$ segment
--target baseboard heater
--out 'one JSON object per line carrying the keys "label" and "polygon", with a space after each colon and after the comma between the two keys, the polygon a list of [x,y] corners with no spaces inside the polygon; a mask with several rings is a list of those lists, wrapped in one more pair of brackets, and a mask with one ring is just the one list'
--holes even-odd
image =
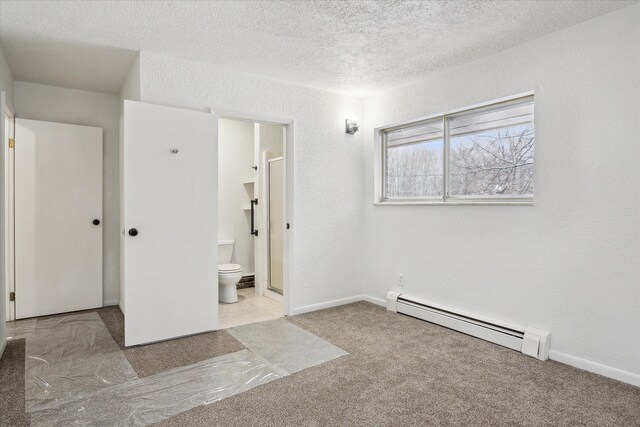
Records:
{"label": "baseboard heater", "polygon": [[541,360],[548,359],[550,336],[549,332],[529,327],[520,327],[488,319],[438,305],[395,291],[390,291],[387,295],[387,310],[403,314],[433,323],[510,348]]}

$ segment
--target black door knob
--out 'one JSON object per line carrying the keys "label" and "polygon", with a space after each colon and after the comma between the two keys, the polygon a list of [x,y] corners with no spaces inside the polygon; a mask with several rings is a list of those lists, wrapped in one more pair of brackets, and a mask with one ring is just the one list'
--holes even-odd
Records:
{"label": "black door knob", "polygon": [[99,219],[95,219],[92,221],[93,225],[97,225],[96,226],[100,224],[100,220]]}
{"label": "black door knob", "polygon": [[138,234],[138,230],[135,228],[131,228],[130,230],[129,228],[128,234],[133,237],[137,236]]}

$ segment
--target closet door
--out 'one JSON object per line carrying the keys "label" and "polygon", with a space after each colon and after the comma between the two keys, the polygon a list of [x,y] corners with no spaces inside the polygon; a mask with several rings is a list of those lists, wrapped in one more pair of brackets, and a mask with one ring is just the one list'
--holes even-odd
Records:
{"label": "closet door", "polygon": [[15,266],[16,318],[24,318],[101,307],[102,301],[102,128],[20,119],[16,119],[14,158],[15,162]]}
{"label": "closet door", "polygon": [[129,101],[124,102],[124,138],[122,148],[122,218],[123,244],[121,304],[125,315],[125,345],[129,346],[163,340],[218,329],[217,238],[217,117],[212,114]]}

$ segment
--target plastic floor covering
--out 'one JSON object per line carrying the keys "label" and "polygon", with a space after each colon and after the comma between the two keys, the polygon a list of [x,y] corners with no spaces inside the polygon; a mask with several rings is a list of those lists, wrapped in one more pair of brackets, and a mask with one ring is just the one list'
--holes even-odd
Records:
{"label": "plastic floor covering", "polygon": [[90,425],[105,426],[119,425],[142,426],[153,424],[198,406],[209,404],[269,382],[347,354],[339,348],[283,319],[257,323],[231,328],[228,332],[248,348],[243,350],[139,379],[96,312],[90,312],[42,319],[28,325],[30,329],[26,337],[25,384],[26,409],[34,426]]}

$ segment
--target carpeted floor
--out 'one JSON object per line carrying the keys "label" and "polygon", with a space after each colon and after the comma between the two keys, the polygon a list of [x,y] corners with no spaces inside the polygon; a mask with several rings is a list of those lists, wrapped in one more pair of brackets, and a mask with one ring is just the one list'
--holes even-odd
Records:
{"label": "carpeted floor", "polygon": [[126,348],[124,344],[124,317],[119,307],[113,306],[96,310],[104,322],[110,333],[125,355],[135,372],[142,378],[175,368],[190,365],[205,360],[238,351],[246,348],[224,330],[195,335],[183,338],[146,345]]}
{"label": "carpeted floor", "polygon": [[25,370],[25,339],[18,339],[20,340],[9,341],[0,361],[0,426],[6,426],[17,427],[29,425],[29,417],[25,412],[25,386],[24,382]]}
{"label": "carpeted floor", "polygon": [[[640,426],[640,388],[628,385],[551,361],[542,362],[496,345],[418,320],[388,312],[380,307],[363,302],[288,318],[292,322],[342,348],[350,354],[207,406],[198,407],[161,422],[161,426],[278,426],[477,425],[595,425]],[[217,347],[236,348],[223,337],[213,337],[219,332],[169,342],[134,348],[142,354],[126,355],[135,369],[144,373],[144,362],[157,363],[155,369],[206,356]],[[24,414],[24,341],[10,342],[0,365],[0,425],[25,426],[28,421]],[[99,311],[117,342],[122,343],[116,332],[121,329],[121,314],[104,309]],[[194,350],[184,340],[191,338],[205,340]],[[162,362],[176,354],[179,362]]]}
{"label": "carpeted floor", "polygon": [[159,424],[163,426],[333,426],[507,425],[581,425],[640,426],[640,389],[552,361],[542,362],[496,345],[412,318],[387,312],[382,308],[363,302],[288,318],[294,323],[347,351],[351,354],[210,405],[192,409]]}

